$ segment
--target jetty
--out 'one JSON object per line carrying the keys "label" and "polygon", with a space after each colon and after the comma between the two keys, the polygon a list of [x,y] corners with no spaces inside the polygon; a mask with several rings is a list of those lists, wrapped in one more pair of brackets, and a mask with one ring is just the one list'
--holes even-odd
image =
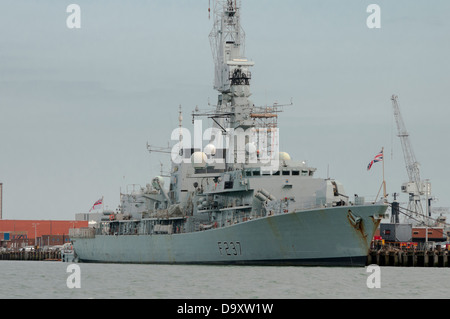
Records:
{"label": "jetty", "polygon": [[[366,265],[374,265],[390,267],[450,267],[450,253],[448,250],[434,249],[424,250],[426,249],[401,249],[383,248],[381,249],[371,249],[367,257]],[[62,261],[62,253],[60,250],[56,251],[49,251],[36,250],[32,251],[14,251],[0,252],[0,260],[29,261]]]}
{"label": "jetty", "polygon": [[408,250],[392,249],[370,249],[367,260],[367,265],[372,265],[396,267],[449,267],[449,254],[450,254],[448,250],[432,249],[426,250],[406,249]]}
{"label": "jetty", "polygon": [[27,261],[61,261],[61,251],[49,251],[35,250],[33,251],[12,251],[0,252],[0,260],[6,260]]}

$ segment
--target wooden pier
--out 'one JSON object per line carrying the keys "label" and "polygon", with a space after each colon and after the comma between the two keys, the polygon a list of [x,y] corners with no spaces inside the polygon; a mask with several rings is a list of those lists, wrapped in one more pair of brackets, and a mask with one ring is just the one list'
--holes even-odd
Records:
{"label": "wooden pier", "polygon": [[61,251],[47,251],[47,252],[36,250],[38,251],[18,251],[0,252],[0,260],[13,260],[34,261],[61,261]]}
{"label": "wooden pier", "polygon": [[367,265],[373,265],[397,267],[450,267],[449,260],[450,260],[449,251],[445,250],[388,250],[370,250],[367,260]]}

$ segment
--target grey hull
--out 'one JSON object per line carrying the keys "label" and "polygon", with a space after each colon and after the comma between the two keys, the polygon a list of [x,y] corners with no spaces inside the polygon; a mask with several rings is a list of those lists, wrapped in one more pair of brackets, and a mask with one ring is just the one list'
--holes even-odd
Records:
{"label": "grey hull", "polygon": [[125,236],[97,235],[93,238],[73,238],[73,245],[80,262],[160,264],[215,264],[238,265],[297,265],[320,266],[364,266],[370,244],[381,217],[386,211],[387,205],[368,205],[366,206],[349,206],[303,211],[262,218],[237,224],[232,226],[198,232],[167,235],[129,235]]}

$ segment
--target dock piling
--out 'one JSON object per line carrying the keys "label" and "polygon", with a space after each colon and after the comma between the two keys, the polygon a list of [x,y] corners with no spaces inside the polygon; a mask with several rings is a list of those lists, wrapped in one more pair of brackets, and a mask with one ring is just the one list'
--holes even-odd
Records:
{"label": "dock piling", "polygon": [[375,264],[380,266],[403,267],[450,267],[449,260],[449,251],[445,250],[416,250],[410,249],[406,250],[392,249],[383,249],[377,250],[373,249],[368,252],[367,265]]}

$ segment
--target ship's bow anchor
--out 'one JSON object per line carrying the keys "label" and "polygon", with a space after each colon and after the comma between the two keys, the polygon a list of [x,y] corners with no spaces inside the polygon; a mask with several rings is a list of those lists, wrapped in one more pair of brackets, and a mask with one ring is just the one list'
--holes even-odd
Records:
{"label": "ship's bow anchor", "polygon": [[348,217],[349,222],[356,230],[360,232],[363,237],[363,238],[367,238],[367,234],[365,233],[363,219],[359,216],[355,215],[351,210],[348,210],[347,219]]}

